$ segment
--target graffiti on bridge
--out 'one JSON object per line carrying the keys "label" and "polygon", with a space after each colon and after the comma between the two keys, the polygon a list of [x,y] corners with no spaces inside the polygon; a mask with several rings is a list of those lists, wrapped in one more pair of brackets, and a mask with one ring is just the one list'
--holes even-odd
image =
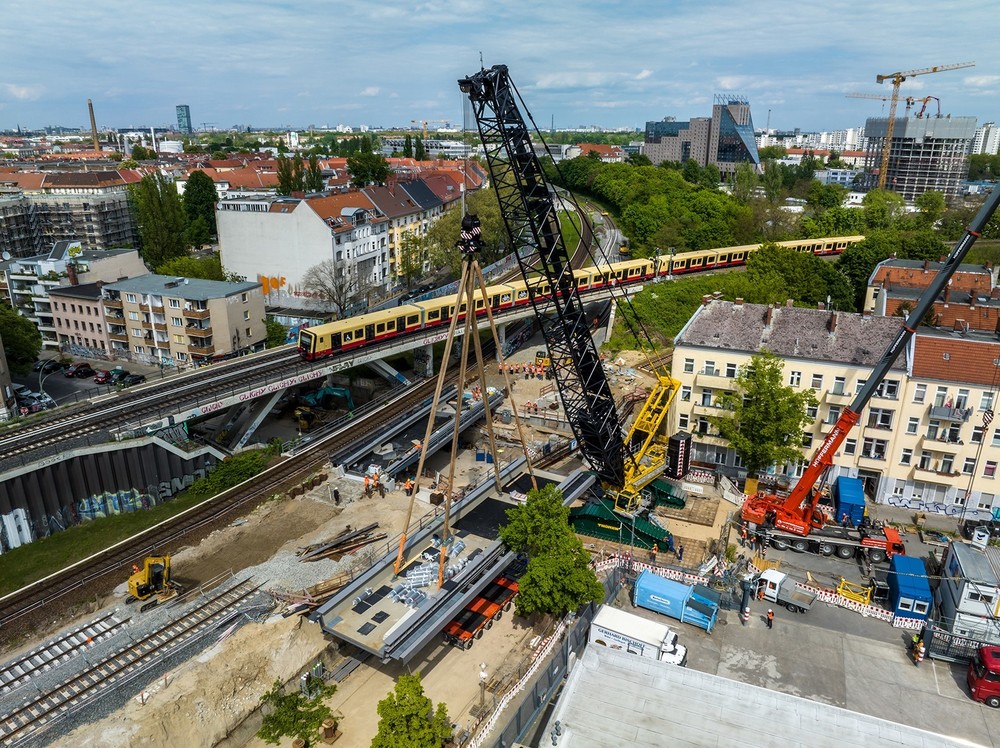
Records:
{"label": "graffiti on bridge", "polygon": [[970,509],[960,504],[947,504],[943,502],[928,501],[918,498],[905,498],[901,496],[889,496],[887,502],[891,506],[911,510],[937,513],[952,517],[964,516],[970,519],[996,519],[999,510],[994,510],[992,514],[988,511]]}

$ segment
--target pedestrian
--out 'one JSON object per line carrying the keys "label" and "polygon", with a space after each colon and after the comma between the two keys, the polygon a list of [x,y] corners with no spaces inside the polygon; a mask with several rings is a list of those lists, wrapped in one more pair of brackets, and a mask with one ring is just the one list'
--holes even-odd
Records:
{"label": "pedestrian", "polygon": [[746,524],[742,524],[740,528],[739,541],[741,547],[746,547],[747,541],[747,529]]}
{"label": "pedestrian", "polygon": [[651,551],[650,558],[651,562],[656,563],[658,551],[658,544],[654,542]]}
{"label": "pedestrian", "polygon": [[335,505],[339,506],[340,502],[340,494],[339,489],[334,489],[333,492],[333,496],[335,504]]}
{"label": "pedestrian", "polygon": [[371,495],[371,479],[369,475],[365,473],[364,478],[364,494],[366,497]]}
{"label": "pedestrian", "polygon": [[841,524],[844,529],[847,529],[849,525],[849,518],[846,512],[842,514],[841,520]]}
{"label": "pedestrian", "polygon": [[774,614],[773,609],[769,608],[766,615],[766,620],[768,629],[773,629]]}
{"label": "pedestrian", "polygon": [[677,559],[680,564],[683,560],[684,548],[682,544],[678,546],[677,555]]}
{"label": "pedestrian", "polygon": [[917,644],[921,641],[919,634],[915,632],[912,636],[908,648],[911,654],[915,654]]}

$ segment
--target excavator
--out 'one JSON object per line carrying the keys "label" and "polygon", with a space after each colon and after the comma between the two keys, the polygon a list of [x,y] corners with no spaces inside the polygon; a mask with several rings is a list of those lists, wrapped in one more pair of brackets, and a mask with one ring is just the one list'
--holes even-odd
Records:
{"label": "excavator", "polygon": [[549,185],[533,147],[531,132],[518,107],[520,97],[505,65],[496,65],[459,81],[460,90],[469,97],[511,247],[531,250],[514,252],[526,282],[547,285],[554,293],[531,295],[533,309],[542,329],[547,351],[536,354],[536,360],[549,358],[563,407],[585,460],[602,481],[618,515],[631,518],[659,494],[669,494],[669,485],[656,480],[666,469],[667,438],[660,432],[672,401],[681,383],[664,372],[657,375],[657,381],[626,435],[603,364],[593,340],[591,324],[575,284],[572,262],[560,229],[554,189]]}
{"label": "excavator", "polygon": [[125,600],[126,605],[141,601],[147,601],[140,607],[140,611],[145,611],[178,595],[181,585],[172,580],[170,567],[171,557],[167,556],[151,556],[144,559],[142,567],[133,564],[131,575],[128,580],[128,594]]}
{"label": "excavator", "polygon": [[350,390],[342,387],[324,386],[316,390],[300,394],[298,397],[300,404],[311,407],[321,407],[325,409],[329,409],[332,403],[333,398],[340,397],[346,401],[348,411],[353,413],[354,407],[354,402]]}
{"label": "excavator", "polygon": [[[831,519],[818,509],[834,457],[871,398],[877,393],[885,377],[898,357],[907,346],[924,316],[931,310],[935,301],[946,289],[953,275],[987,224],[1000,203],[1000,184],[990,194],[946,259],[941,269],[920,296],[897,334],[886,349],[849,407],[845,408],[787,497],[760,491],[746,500],[742,508],[742,519],[783,533],[781,542],[797,550],[807,550],[807,539],[812,532],[832,534]],[[835,548],[835,542],[824,537],[824,546]],[[883,548],[872,544],[880,558],[884,558]],[[861,542],[868,546],[874,538],[866,538]],[[889,538],[890,533],[887,527],[883,532]]]}

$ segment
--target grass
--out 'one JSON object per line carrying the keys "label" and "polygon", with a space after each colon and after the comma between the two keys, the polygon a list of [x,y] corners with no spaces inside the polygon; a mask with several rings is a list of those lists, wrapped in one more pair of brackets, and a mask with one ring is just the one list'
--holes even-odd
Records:
{"label": "grass", "polygon": [[148,510],[121,514],[82,523],[7,552],[0,557],[0,595],[6,595],[80,560],[103,550],[108,547],[206,500],[202,497],[190,497],[183,495]]}
{"label": "grass", "polygon": [[560,227],[566,247],[571,256],[575,253],[580,244],[581,236],[579,230],[580,217],[575,213],[571,213],[566,211],[559,211],[558,215],[560,224]]}

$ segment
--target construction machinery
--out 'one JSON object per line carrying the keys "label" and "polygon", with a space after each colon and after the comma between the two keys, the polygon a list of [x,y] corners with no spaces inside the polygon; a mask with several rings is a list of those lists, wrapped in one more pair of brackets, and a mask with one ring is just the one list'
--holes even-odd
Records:
{"label": "construction machinery", "polygon": [[423,141],[426,141],[428,131],[427,126],[432,123],[437,124],[450,125],[450,120],[419,120],[415,119],[410,121],[413,124],[422,125],[422,137]]}
{"label": "construction machinery", "polygon": [[[808,536],[815,530],[824,531],[832,518],[817,510],[834,457],[871,398],[878,392],[883,380],[900,354],[907,346],[924,316],[928,313],[981,233],[1000,203],[1000,186],[996,186],[930,283],[917,300],[911,312],[875,366],[849,407],[845,408],[802,474],[787,496],[760,492],[746,500],[742,509],[743,520],[768,528],[773,528],[793,538],[792,547],[796,550],[806,550]],[[890,541],[886,528],[881,533]]]}
{"label": "construction machinery", "polygon": [[293,415],[300,431],[309,431],[318,419],[318,414],[311,408],[307,406],[299,406],[294,411]]}
{"label": "construction machinery", "polygon": [[887,180],[888,164],[895,124],[895,114],[899,96],[900,85],[908,78],[928,74],[973,67],[975,66],[975,62],[966,62],[885,74],[876,76],[876,82],[880,84],[886,81],[892,81],[893,86],[890,98],[890,104],[885,139],[882,150],[877,187],[884,190]]}
{"label": "construction machinery", "polygon": [[[874,100],[878,100],[884,102],[888,102],[892,96],[886,94],[849,93],[844,96],[850,98]],[[908,115],[912,106],[914,105],[917,99],[913,97],[905,97],[906,113]]]}
{"label": "construction machinery", "polygon": [[576,286],[571,259],[559,226],[556,193],[547,181],[533,147],[531,129],[541,137],[536,125],[529,129],[517,104],[521,99],[504,65],[496,65],[459,81],[459,88],[469,97],[505,227],[526,282],[541,281],[552,293],[532,295],[531,302],[543,334],[563,407],[585,460],[614,497],[617,512],[633,517],[643,502],[645,489],[665,470],[667,439],[660,431],[671,403],[681,384],[665,373],[658,374],[656,385],[625,436],[605,370],[591,335],[592,328]]}
{"label": "construction machinery", "polygon": [[928,102],[931,100],[935,101],[937,105],[937,118],[941,118],[941,109],[940,98],[933,96],[927,96],[921,99],[922,105],[920,109],[916,114],[917,119],[922,118],[926,110]]}
{"label": "construction machinery", "polygon": [[354,411],[354,403],[350,390],[342,387],[324,386],[318,389],[299,394],[298,399],[301,404],[310,407],[321,407],[325,409],[330,409],[334,398],[343,398],[346,402],[348,411]]}
{"label": "construction machinery", "polygon": [[147,610],[178,595],[181,585],[173,581],[171,577],[171,558],[168,554],[164,556],[151,556],[144,559],[142,567],[133,564],[131,575],[128,580],[128,594],[125,600],[126,605],[138,602],[144,602],[139,611]]}

